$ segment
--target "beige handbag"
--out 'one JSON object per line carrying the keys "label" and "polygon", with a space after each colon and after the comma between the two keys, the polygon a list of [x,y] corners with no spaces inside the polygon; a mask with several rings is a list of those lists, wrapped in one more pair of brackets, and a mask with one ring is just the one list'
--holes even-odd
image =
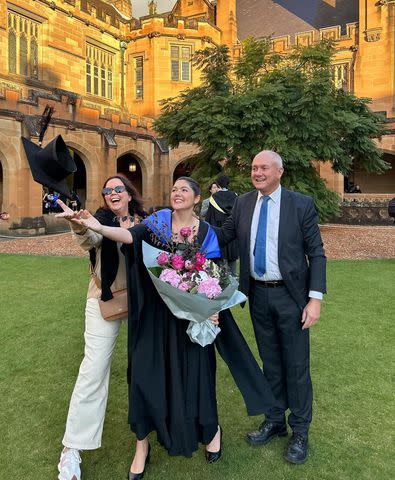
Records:
{"label": "beige handbag", "polygon": [[127,289],[123,289],[118,291],[112,292],[113,298],[105,302],[99,299],[99,305],[103,319],[110,321],[118,320],[127,316],[128,308],[127,293]]}
{"label": "beige handbag", "polygon": [[[127,288],[112,292],[113,298],[107,301],[104,301],[100,299],[98,300],[101,313],[104,320],[109,321],[114,321],[123,318],[127,317],[128,308],[127,293]],[[91,275],[97,287],[101,290],[101,281],[96,274],[91,265],[90,268]]]}

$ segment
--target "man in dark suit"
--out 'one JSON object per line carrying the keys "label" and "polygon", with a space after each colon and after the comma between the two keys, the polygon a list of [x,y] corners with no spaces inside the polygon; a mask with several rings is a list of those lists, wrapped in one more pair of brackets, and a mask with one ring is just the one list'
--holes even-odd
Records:
{"label": "man in dark suit", "polygon": [[[209,204],[205,219],[211,226],[221,227],[222,225],[230,215],[238,194],[228,189],[230,181],[227,175],[222,175],[217,178],[216,183],[219,187],[219,190],[213,193],[209,200]],[[237,241],[235,240],[221,248],[221,256],[227,264],[232,274],[236,276],[236,262],[239,255]]]}
{"label": "man in dark suit", "polygon": [[312,390],[309,360],[309,328],[319,320],[322,296],[326,289],[326,259],[312,198],[281,187],[280,182],[283,171],[282,159],[276,152],[262,151],[255,156],[252,163],[251,177],[255,190],[237,198],[231,215],[217,232],[221,246],[237,238],[240,252],[240,290],[249,296],[249,307],[260,356],[263,362],[263,368],[277,401],[276,407],[266,413],[266,418],[257,431],[247,434],[247,441],[253,445],[264,445],[277,436],[287,436],[285,413],[289,408],[288,422],[293,432],[285,456],[289,462],[298,464],[306,462],[308,450],[308,432],[312,417]]}

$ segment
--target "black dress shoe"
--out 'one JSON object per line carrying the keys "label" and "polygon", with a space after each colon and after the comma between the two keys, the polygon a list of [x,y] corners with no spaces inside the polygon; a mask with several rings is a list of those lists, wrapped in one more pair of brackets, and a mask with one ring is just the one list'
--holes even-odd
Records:
{"label": "black dress shoe", "polygon": [[302,464],[306,462],[308,454],[308,438],[298,433],[294,433],[290,441],[285,455],[285,459],[289,462],[295,464]]}
{"label": "black dress shoe", "polygon": [[134,473],[129,470],[128,473],[127,479],[130,480],[139,480],[143,478],[144,477],[145,469],[148,464],[150,460],[150,455],[151,447],[149,442],[148,447],[148,451],[145,462],[144,468],[142,472],[140,473]]}
{"label": "black dress shoe", "polygon": [[257,446],[266,444],[276,436],[283,437],[288,436],[286,425],[284,424],[276,424],[266,421],[260,425],[259,430],[247,434],[247,442],[253,446]]}
{"label": "black dress shoe", "polygon": [[216,452],[210,452],[206,450],[205,453],[206,460],[209,464],[217,462],[220,458],[222,453],[222,429],[223,428],[219,427],[220,431],[220,449]]}

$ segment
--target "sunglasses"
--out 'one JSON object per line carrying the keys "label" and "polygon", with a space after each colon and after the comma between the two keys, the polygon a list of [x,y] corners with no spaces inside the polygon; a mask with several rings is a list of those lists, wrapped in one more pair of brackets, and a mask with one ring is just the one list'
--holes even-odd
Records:
{"label": "sunglasses", "polygon": [[123,185],[118,185],[113,188],[109,187],[106,187],[102,189],[102,194],[104,195],[108,195],[112,193],[112,191],[119,194],[125,191],[126,189],[127,188]]}

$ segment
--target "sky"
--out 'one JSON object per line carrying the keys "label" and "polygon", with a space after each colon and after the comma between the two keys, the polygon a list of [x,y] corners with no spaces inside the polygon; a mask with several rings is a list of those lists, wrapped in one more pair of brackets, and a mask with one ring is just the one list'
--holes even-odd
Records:
{"label": "sky", "polygon": [[[137,18],[148,14],[148,0],[132,0],[133,16]],[[157,9],[158,13],[166,12],[171,10],[176,1],[177,0],[157,0]]]}

